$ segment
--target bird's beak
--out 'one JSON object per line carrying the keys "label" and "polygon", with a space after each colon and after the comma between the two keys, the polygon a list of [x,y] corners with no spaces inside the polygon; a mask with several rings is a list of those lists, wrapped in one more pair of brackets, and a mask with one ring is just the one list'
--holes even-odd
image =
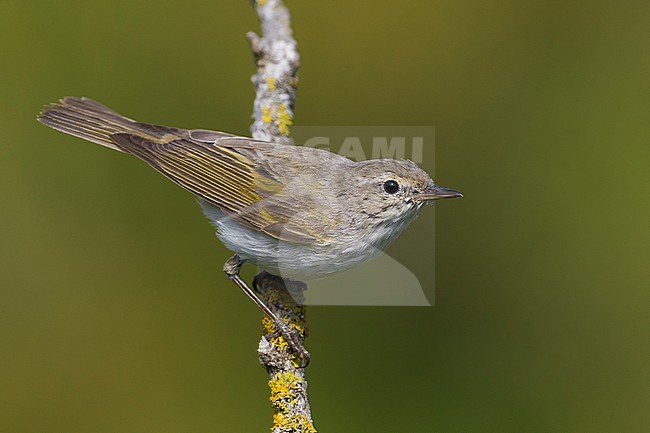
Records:
{"label": "bird's beak", "polygon": [[460,197],[463,197],[462,193],[433,184],[431,184],[421,193],[415,196],[416,200],[423,202],[428,202],[440,199]]}

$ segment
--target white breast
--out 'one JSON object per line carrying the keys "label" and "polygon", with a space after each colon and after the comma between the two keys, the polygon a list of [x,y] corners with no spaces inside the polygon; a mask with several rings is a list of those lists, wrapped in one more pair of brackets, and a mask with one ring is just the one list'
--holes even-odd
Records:
{"label": "white breast", "polygon": [[373,232],[371,237],[335,245],[308,245],[283,242],[264,233],[244,226],[226,215],[217,207],[199,198],[203,212],[217,229],[216,235],[226,247],[236,253],[244,260],[254,264],[275,275],[294,280],[307,280],[321,278],[356,266],[376,256],[395,239],[414,217],[403,222],[403,227],[382,227]]}

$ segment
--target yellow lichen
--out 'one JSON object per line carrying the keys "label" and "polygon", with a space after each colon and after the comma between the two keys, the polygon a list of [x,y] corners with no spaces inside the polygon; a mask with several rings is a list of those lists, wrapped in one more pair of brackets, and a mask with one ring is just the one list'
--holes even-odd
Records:
{"label": "yellow lichen", "polygon": [[284,398],[280,396],[289,395],[289,390],[287,387],[286,383],[280,382],[269,381],[269,385],[271,389],[271,395],[269,399],[275,407],[283,408],[285,404],[279,404],[284,402]]}
{"label": "yellow lichen", "polygon": [[275,90],[276,86],[274,77],[271,76],[267,78],[267,85],[269,90],[271,91]]}
{"label": "yellow lichen", "polygon": [[258,0],[257,2],[258,6],[263,6],[266,2],[268,0]]}
{"label": "yellow lichen", "polygon": [[277,413],[273,415],[274,426],[270,429],[275,432],[277,428],[280,431],[307,433],[318,433],[305,415],[297,415],[287,416],[283,414]]}
{"label": "yellow lichen", "polygon": [[276,428],[281,428],[285,426],[286,426],[286,415],[282,413],[275,413],[273,416],[273,427],[270,429],[273,430]]}
{"label": "yellow lichen", "polygon": [[[262,319],[263,334],[267,335],[271,335],[276,333],[276,329],[274,324],[272,320],[265,316]],[[288,348],[288,343],[282,335],[276,335],[270,339],[270,343],[281,350]],[[301,327],[291,323],[299,332],[303,332]]]}
{"label": "yellow lichen", "polygon": [[277,347],[281,350],[287,349],[288,345],[288,344],[286,340],[280,335],[271,339],[271,344]]}
{"label": "yellow lichen", "polygon": [[277,111],[277,117],[275,123],[278,128],[279,132],[285,135],[289,135],[289,128],[293,123],[292,118],[286,108],[286,106],[283,102],[279,107]]}
{"label": "yellow lichen", "polygon": [[281,372],[275,375],[273,379],[269,380],[269,386],[271,390],[271,395],[270,399],[272,402],[280,400],[293,400],[292,390],[300,389],[301,378],[290,372]]}
{"label": "yellow lichen", "polygon": [[306,331],[305,333],[305,328],[298,322],[291,322],[290,326],[291,325],[300,335],[300,336],[305,337]]}
{"label": "yellow lichen", "polygon": [[269,386],[271,390],[270,400],[274,408],[273,423],[272,431],[311,433],[316,433],[316,431],[307,417],[302,414],[290,414],[291,406],[296,403],[296,393],[300,390],[302,378],[290,372],[282,372],[275,375],[269,382]]}
{"label": "yellow lichen", "polygon": [[266,316],[264,316],[262,320],[263,332],[265,335],[274,333],[275,332],[275,328],[274,324],[272,320]]}
{"label": "yellow lichen", "polygon": [[261,119],[263,123],[269,123],[272,121],[272,117],[270,108],[268,107],[262,107],[262,114]]}

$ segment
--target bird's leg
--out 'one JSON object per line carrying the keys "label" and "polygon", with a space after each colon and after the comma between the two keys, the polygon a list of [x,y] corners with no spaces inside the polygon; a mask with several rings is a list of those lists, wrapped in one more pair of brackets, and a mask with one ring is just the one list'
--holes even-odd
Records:
{"label": "bird's leg", "polygon": [[228,278],[236,284],[263,312],[273,323],[275,327],[287,342],[289,346],[300,358],[300,366],[304,367],[309,363],[310,355],[299,341],[296,340],[295,335],[289,328],[286,323],[276,316],[268,307],[244,281],[239,275],[239,271],[244,262],[236,253],[225,262],[223,269]]}

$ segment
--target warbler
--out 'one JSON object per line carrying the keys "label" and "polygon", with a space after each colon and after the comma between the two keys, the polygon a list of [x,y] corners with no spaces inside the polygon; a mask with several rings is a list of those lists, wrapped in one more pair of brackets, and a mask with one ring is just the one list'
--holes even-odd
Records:
{"label": "warbler", "polygon": [[423,205],[438,199],[462,197],[460,192],[436,185],[428,174],[411,161],[384,159],[356,162],[334,153],[316,148],[286,145],[203,129],[184,129],[143,123],[127,118],[88,98],[67,97],[45,107],[37,117],[40,122],[59,131],[138,157],[168,178],[195,195],[208,219],[215,225],[217,236],[226,247],[236,253],[224,264],[224,271],[273,321],[294,350],[308,356],[286,327],[239,277],[239,269],[243,263],[250,262],[271,273],[285,278],[299,280],[318,278],[345,270],[370,259],[388,246],[414,219]]}

